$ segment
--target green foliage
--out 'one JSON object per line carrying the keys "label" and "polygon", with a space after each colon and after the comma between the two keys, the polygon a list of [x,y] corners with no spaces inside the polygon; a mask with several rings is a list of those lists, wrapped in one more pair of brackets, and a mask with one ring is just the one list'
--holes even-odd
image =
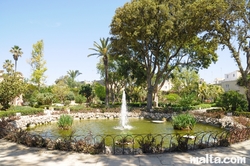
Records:
{"label": "green foliage", "polygon": [[[173,70],[180,65],[189,66],[196,68],[206,68],[213,62],[217,61],[217,56],[216,52],[218,44],[217,38],[210,36],[207,32],[221,13],[217,6],[208,1],[205,6],[203,1],[198,1],[194,3],[191,1],[169,1],[147,0],[132,0],[132,1],[117,9],[110,26],[111,27],[112,43],[112,53],[115,55],[122,55],[126,60],[135,62],[143,70],[139,70],[147,77],[143,81],[147,83],[148,90],[147,103],[147,109],[150,110],[152,108],[153,98],[152,99],[153,92],[159,85],[163,81],[170,77]],[[208,12],[209,15],[204,16],[204,11]],[[202,19],[202,25],[200,22]]]}
{"label": "green foliage", "polygon": [[71,91],[70,91],[65,95],[65,99],[68,100],[75,100],[75,94]]}
{"label": "green foliage", "polygon": [[75,102],[80,104],[85,103],[87,99],[86,98],[86,97],[79,94],[78,93],[75,97]]}
{"label": "green foliage", "polygon": [[77,79],[75,78],[82,74],[79,70],[70,70],[68,71],[67,72],[68,76],[66,81],[68,86],[71,88],[74,88],[78,86],[78,81],[77,83],[75,79]]}
{"label": "green foliage", "polygon": [[180,69],[176,68],[173,72],[173,78],[171,81],[173,85],[172,90],[176,92],[178,92],[178,94],[184,94],[193,93],[197,93],[199,81],[200,79],[198,74],[197,71],[190,69],[186,68],[182,68]]}
{"label": "green foliage", "polygon": [[[110,105],[109,104],[109,77],[108,73],[109,57],[111,47],[110,40],[109,38],[100,38],[100,42],[101,44],[96,43],[98,42],[94,42],[94,48],[89,48],[94,51],[96,52],[89,55],[87,56],[91,56],[95,55],[103,57],[102,58],[105,70],[105,88],[106,92],[105,101],[106,106]],[[89,97],[88,97],[85,95],[84,95],[87,99],[89,102]]]}
{"label": "green foliage", "polygon": [[80,90],[79,93],[80,94],[83,96],[85,96],[87,98],[87,102],[90,102],[91,101],[92,93],[92,86],[89,84],[85,85],[82,85]]}
{"label": "green foliage", "polygon": [[245,117],[250,118],[250,112],[249,112],[235,111],[233,115],[238,116],[244,116]]}
{"label": "green foliage", "polygon": [[174,128],[174,129],[185,130],[192,130],[195,124],[196,124],[196,120],[194,116],[189,114],[180,114],[176,116],[173,116],[172,119],[172,124]]}
{"label": "green foliage", "polygon": [[15,45],[15,46],[11,48],[10,52],[13,54],[13,58],[15,61],[15,73],[16,71],[18,58],[22,56],[21,55],[24,53],[20,50],[22,50],[20,47]]}
{"label": "green foliage", "polygon": [[70,108],[71,112],[75,112],[84,111],[86,109],[85,105],[76,105],[74,106],[70,106]]}
{"label": "green foliage", "polygon": [[43,111],[45,111],[41,108],[37,108],[26,106],[15,106],[11,107],[5,111],[0,111],[0,117],[6,117],[15,116],[17,112],[18,113],[21,113],[21,115],[28,115],[43,114]]}
{"label": "green foliage", "polygon": [[140,138],[142,139],[137,140],[138,143],[140,148],[141,148],[143,153],[157,153],[161,152],[161,148],[163,144],[163,141],[160,141],[158,144],[156,138],[151,134],[147,134],[146,137]]}
{"label": "green foliage", "polygon": [[207,108],[211,108],[212,106],[212,104],[201,104],[193,106],[192,105],[192,110],[203,109]]}
{"label": "green foliage", "polygon": [[[250,24],[250,20],[245,18],[250,18],[249,5],[249,1],[229,0],[231,1],[224,1],[228,3],[221,9],[227,9],[223,16],[217,21],[216,26],[213,27],[213,35],[218,37],[221,45],[222,43],[222,48],[228,48],[230,55],[235,61],[238,67],[238,71],[240,72],[241,76],[240,80],[237,81],[238,85],[243,86],[246,90],[246,98],[248,101],[248,111],[250,111],[250,93],[249,86],[250,88],[249,70],[248,66],[250,66],[249,55],[250,54],[249,49],[249,38],[250,33],[249,28]],[[233,111],[236,109],[232,107]],[[246,58],[248,60],[242,60]],[[230,105],[233,107],[235,106]]]}
{"label": "green foliage", "polygon": [[95,83],[93,88],[94,88],[95,95],[102,101],[105,101],[106,94],[105,93],[105,87],[103,86],[99,83]]}
{"label": "green foliage", "polygon": [[165,96],[165,97],[168,103],[173,103],[174,104],[178,103],[178,102],[181,98],[178,94],[172,93],[169,94]]}
{"label": "green foliage", "polygon": [[37,93],[35,97],[36,100],[38,105],[50,105],[53,103],[54,95],[52,93],[46,92],[48,93]]}
{"label": "green foliage", "polygon": [[70,92],[70,90],[66,83],[62,82],[64,81],[59,81],[57,84],[53,85],[52,90],[53,93],[58,100],[63,103],[66,99],[66,95]]}
{"label": "green foliage", "polygon": [[46,62],[43,58],[44,57],[43,50],[44,52],[44,47],[43,40],[39,40],[36,44],[33,45],[32,56],[28,63],[30,64],[32,68],[31,81],[37,85],[39,90],[42,84],[43,85],[45,81],[46,77],[44,74],[47,70],[46,66],[45,68]]}
{"label": "green foliage", "polygon": [[235,91],[228,91],[221,95],[220,98],[217,103],[217,106],[223,107],[223,109],[229,112],[240,111],[246,111],[248,109],[247,105],[247,101],[245,96]]}
{"label": "green foliage", "polygon": [[72,126],[73,122],[73,117],[69,115],[61,115],[57,123],[58,127],[64,130],[66,130],[70,128]]}
{"label": "green foliage", "polygon": [[0,104],[1,104],[3,108],[1,109],[5,110],[9,108],[10,106],[10,101],[11,103],[14,99],[27,91],[27,85],[23,80],[22,76],[20,73],[16,72],[15,73],[13,69],[7,71],[9,72],[3,74],[3,79],[0,83]]}
{"label": "green foliage", "polygon": [[36,86],[32,84],[27,83],[27,90],[25,94],[23,96],[24,105],[27,105],[34,106],[37,101],[35,97],[38,92],[38,90],[37,86]]}
{"label": "green foliage", "polygon": [[196,103],[198,102],[196,97],[195,94],[186,94],[182,96],[178,103],[180,106],[185,107],[191,107],[191,106],[199,104],[200,103]]}

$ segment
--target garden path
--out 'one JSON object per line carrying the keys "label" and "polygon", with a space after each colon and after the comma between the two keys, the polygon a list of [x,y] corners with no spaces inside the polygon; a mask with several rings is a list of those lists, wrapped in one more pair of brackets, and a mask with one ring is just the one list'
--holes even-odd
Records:
{"label": "garden path", "polygon": [[0,166],[13,166],[17,165],[26,166],[53,166],[57,165],[64,166],[176,166],[181,165],[185,166],[192,165],[206,165],[208,166],[219,165],[211,162],[204,164],[190,164],[190,157],[205,157],[207,153],[209,155],[213,155],[213,157],[219,157],[222,159],[229,157],[235,158],[236,157],[245,157],[247,163],[243,164],[218,164],[221,165],[250,165],[250,140],[246,141],[226,147],[219,147],[203,149],[203,150],[190,151],[186,153],[169,153],[161,154],[139,155],[94,155],[71,152],[59,151],[55,150],[49,151],[45,149],[39,148],[28,147],[1,139],[0,140]]}

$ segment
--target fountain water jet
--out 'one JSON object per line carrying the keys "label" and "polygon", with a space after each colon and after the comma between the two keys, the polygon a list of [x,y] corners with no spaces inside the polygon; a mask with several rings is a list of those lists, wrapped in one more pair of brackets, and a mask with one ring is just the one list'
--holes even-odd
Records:
{"label": "fountain water jet", "polygon": [[124,90],[123,89],[122,102],[121,108],[120,121],[120,126],[114,128],[117,129],[121,129],[119,130],[127,129],[131,129],[132,127],[133,126],[129,126],[128,123],[128,119],[127,114],[128,114],[127,110],[126,95]]}

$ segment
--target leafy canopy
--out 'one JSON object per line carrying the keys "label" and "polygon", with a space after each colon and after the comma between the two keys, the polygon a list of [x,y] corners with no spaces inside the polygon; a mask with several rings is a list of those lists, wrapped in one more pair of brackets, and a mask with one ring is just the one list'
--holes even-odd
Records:
{"label": "leafy canopy", "polygon": [[222,13],[220,5],[224,5],[222,0],[216,0],[216,3],[208,1],[197,1],[193,0],[189,1],[175,0],[132,0],[131,2],[127,3],[122,7],[117,9],[110,26],[111,26],[112,44],[112,54],[119,56],[124,56],[126,60],[135,61],[143,69],[146,76],[147,88],[148,93],[147,97],[148,109],[152,108],[152,95],[157,89],[159,84],[170,77],[172,71],[178,66],[183,66],[188,65],[198,69],[199,68],[206,68],[213,62],[217,61],[217,55],[215,51],[217,50],[218,42],[217,38],[212,36],[207,32],[211,30],[211,27]]}

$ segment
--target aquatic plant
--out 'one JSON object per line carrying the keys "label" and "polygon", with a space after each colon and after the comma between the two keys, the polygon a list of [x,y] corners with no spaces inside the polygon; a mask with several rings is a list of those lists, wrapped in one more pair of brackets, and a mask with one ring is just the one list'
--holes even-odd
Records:
{"label": "aquatic plant", "polygon": [[172,124],[174,129],[183,130],[192,130],[195,124],[196,124],[196,120],[194,116],[190,114],[186,113],[188,114],[180,114],[176,116],[173,116],[172,119]]}
{"label": "aquatic plant", "polygon": [[71,127],[73,123],[73,117],[72,117],[69,115],[62,114],[64,115],[60,115],[60,117],[57,123],[58,127],[62,129],[67,130],[70,128],[71,128]]}

